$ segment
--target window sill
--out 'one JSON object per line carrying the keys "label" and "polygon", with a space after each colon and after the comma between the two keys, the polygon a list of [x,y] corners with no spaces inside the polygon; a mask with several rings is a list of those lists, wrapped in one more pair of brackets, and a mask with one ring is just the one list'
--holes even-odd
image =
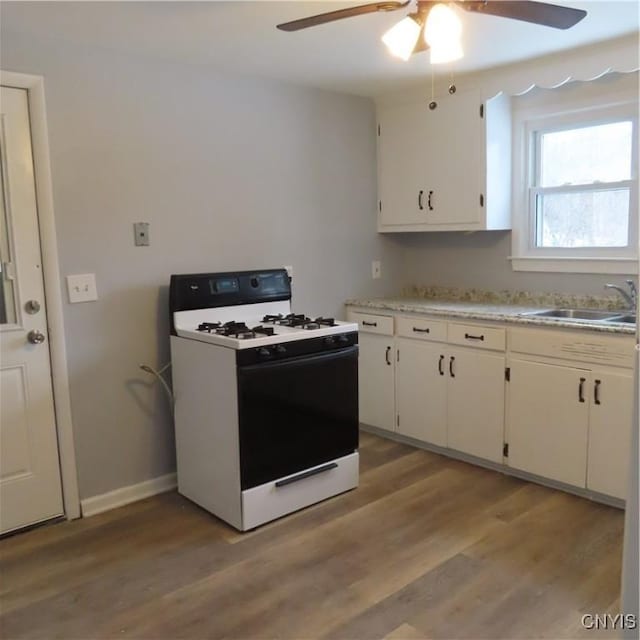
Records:
{"label": "window sill", "polygon": [[564,273],[616,274],[639,274],[638,258],[618,258],[614,259],[586,257],[581,258],[547,257],[523,257],[509,256],[513,271]]}

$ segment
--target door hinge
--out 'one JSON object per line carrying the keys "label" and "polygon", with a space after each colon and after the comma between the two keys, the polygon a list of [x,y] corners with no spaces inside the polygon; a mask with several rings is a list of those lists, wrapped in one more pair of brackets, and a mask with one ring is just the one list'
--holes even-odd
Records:
{"label": "door hinge", "polygon": [[484,118],[484,104],[481,104],[479,109],[480,117],[483,118]]}
{"label": "door hinge", "polygon": [[481,208],[482,207],[484,207],[484,195],[481,193],[479,199]]}
{"label": "door hinge", "polygon": [[505,370],[505,379],[506,381],[510,381],[511,377],[511,372],[510,367],[506,367]]}
{"label": "door hinge", "polygon": [[503,457],[508,457],[509,455],[509,445],[508,443],[504,443],[503,448]]}
{"label": "door hinge", "polygon": [[379,210],[381,213],[382,209],[382,204],[380,199],[379,204]]}
{"label": "door hinge", "polygon": [[378,136],[380,136],[381,132],[381,128],[379,124],[378,125],[377,130],[378,132]]}
{"label": "door hinge", "polygon": [[397,418],[397,420],[396,421],[398,427],[400,424],[400,417],[398,413]]}

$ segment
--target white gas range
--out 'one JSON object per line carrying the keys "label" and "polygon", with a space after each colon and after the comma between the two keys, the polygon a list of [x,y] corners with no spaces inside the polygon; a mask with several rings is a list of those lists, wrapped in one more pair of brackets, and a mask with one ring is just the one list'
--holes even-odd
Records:
{"label": "white gas range", "polygon": [[172,318],[171,348],[175,409],[178,487],[181,493],[240,530],[246,530],[352,488],[358,485],[358,457],[357,324],[291,313],[291,287],[285,269],[171,276],[170,307]]}

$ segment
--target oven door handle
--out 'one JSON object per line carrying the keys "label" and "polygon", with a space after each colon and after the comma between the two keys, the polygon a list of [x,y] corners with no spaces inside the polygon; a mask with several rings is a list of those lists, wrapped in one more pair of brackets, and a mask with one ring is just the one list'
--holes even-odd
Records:
{"label": "oven door handle", "polygon": [[312,363],[334,359],[352,357],[358,353],[358,344],[353,346],[332,350],[311,355],[307,354],[277,360],[262,362],[255,364],[238,366],[238,372],[243,372],[264,371],[270,369],[284,368],[285,367],[305,366]]}
{"label": "oven door handle", "polygon": [[277,488],[285,486],[324,472],[337,468],[339,464],[332,462],[317,467],[275,482]]}

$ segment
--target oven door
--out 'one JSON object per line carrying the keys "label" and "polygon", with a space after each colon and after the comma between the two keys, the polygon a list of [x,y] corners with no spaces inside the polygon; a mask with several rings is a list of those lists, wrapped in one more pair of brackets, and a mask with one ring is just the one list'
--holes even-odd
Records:
{"label": "oven door", "polygon": [[238,367],[238,386],[241,483],[243,490],[263,484],[353,452],[358,448],[358,346],[353,346],[345,349],[265,363]]}

